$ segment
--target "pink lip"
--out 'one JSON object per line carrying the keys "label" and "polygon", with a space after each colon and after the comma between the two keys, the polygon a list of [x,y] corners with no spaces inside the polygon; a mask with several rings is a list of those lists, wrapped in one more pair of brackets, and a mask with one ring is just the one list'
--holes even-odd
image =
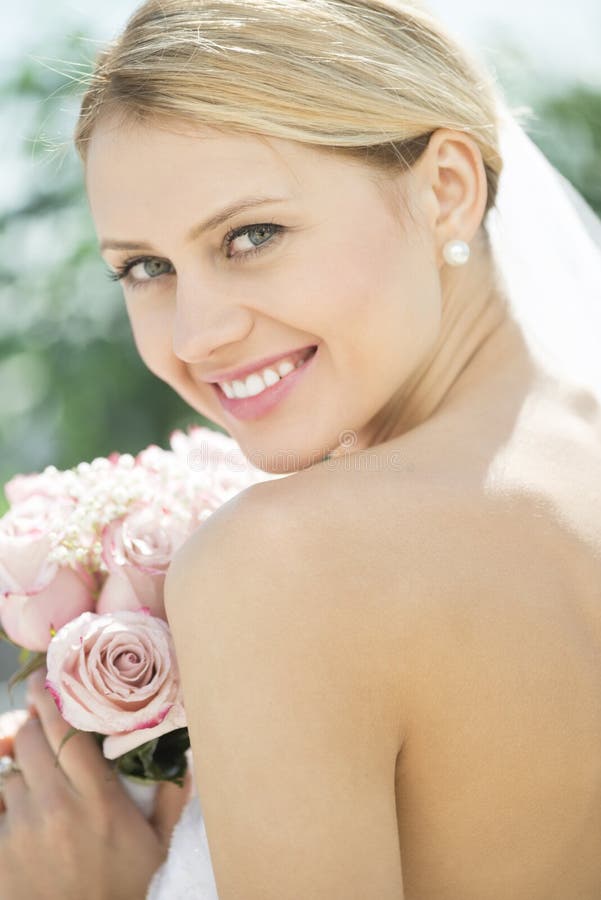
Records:
{"label": "pink lip", "polygon": [[202,376],[202,380],[210,383],[214,383],[220,381],[232,381],[235,379],[240,379],[254,372],[259,371],[266,367],[287,357],[307,350],[317,345],[309,345],[305,347],[293,350],[274,356],[267,357],[245,366],[232,370],[217,370]]}
{"label": "pink lip", "polygon": [[257,396],[239,399],[231,399],[227,397],[218,385],[212,385],[223,408],[234,417],[240,420],[248,420],[258,418],[264,415],[284,399],[310,369],[319,352],[317,349],[314,354],[298,368],[270,387]]}

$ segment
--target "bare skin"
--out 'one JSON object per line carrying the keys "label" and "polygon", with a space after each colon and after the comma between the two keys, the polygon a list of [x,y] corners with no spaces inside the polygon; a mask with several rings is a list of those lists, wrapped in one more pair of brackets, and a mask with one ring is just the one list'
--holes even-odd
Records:
{"label": "bare skin", "polygon": [[[389,583],[391,623],[398,616],[399,578],[414,585],[416,604],[412,614],[403,618],[403,677],[407,683],[408,725],[394,774],[405,899],[414,900],[566,900],[593,900],[601,894],[601,707],[601,521],[598,515],[601,479],[601,407],[592,395],[554,379],[532,363],[518,328],[508,325],[476,356],[459,392],[420,428],[376,446],[346,454],[292,477],[298,489],[336,501],[340,522],[361,523],[364,543],[379,548],[378,590]],[[341,527],[334,570],[364,575],[357,567],[357,545]],[[409,546],[416,567],[404,579],[398,568],[399,542]]]}

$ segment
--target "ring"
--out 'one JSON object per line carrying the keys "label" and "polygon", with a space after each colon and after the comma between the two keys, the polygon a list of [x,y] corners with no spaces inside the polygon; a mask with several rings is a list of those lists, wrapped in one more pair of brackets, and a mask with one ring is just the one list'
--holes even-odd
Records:
{"label": "ring", "polygon": [[21,773],[21,769],[14,759],[9,756],[2,756],[0,759],[0,793],[1,795],[6,779],[12,774],[17,773]]}

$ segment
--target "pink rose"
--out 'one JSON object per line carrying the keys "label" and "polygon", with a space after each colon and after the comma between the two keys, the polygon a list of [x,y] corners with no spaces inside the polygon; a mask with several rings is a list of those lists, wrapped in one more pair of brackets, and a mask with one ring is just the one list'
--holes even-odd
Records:
{"label": "pink rose", "polygon": [[65,720],[78,729],[107,735],[102,750],[106,758],[113,759],[155,738],[186,725],[178,668],[169,626],[162,620],[143,612],[124,611],[103,615],[85,613],[63,627],[50,642],[47,654],[47,686]]}
{"label": "pink rose", "polygon": [[57,573],[58,564],[49,560],[49,555],[54,546],[47,533],[32,530],[25,534],[7,534],[6,529],[0,529],[0,594],[19,593],[28,595],[38,593],[51,582]]}
{"label": "pink rose", "polygon": [[18,593],[25,594],[36,593],[48,585],[56,575],[58,565],[49,558],[56,541],[51,537],[53,523],[57,525],[65,521],[73,508],[70,501],[31,495],[10,509],[0,520],[0,593]]}
{"label": "pink rose", "polygon": [[164,575],[176,551],[189,535],[189,521],[183,521],[162,506],[137,505],[133,510],[121,518],[113,521],[103,531],[102,540],[104,561],[110,571],[116,571],[124,567],[131,566],[150,575]]}
{"label": "pink rose", "polygon": [[50,641],[52,629],[57,630],[83,612],[94,609],[94,595],[90,588],[89,578],[83,578],[71,568],[62,567],[57,569],[54,579],[43,589],[32,595],[13,593],[6,594],[0,602],[0,624],[10,639],[19,646],[33,651],[45,651]]}
{"label": "pink rose", "polygon": [[103,614],[126,610],[137,611],[141,609],[148,610],[152,615],[167,620],[164,604],[164,589],[165,575],[151,575],[132,566],[124,566],[110,572],[101,590],[96,607],[96,613]]}
{"label": "pink rose", "polygon": [[62,473],[54,467],[50,466],[43,473],[19,474],[15,476],[5,484],[4,489],[7,499],[12,507],[34,496],[38,496],[46,498],[61,497],[65,492]]}
{"label": "pink rose", "polygon": [[107,525],[102,534],[103,559],[110,572],[98,600],[97,611],[102,614],[115,611],[147,609],[155,616],[166,619],[163,590],[166,573],[175,552],[190,534],[189,521],[183,520],[162,506],[138,504],[131,512]]}

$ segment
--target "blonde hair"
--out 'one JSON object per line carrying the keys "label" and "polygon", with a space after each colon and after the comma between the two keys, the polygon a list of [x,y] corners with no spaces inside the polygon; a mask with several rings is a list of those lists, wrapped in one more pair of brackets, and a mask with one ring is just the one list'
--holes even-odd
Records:
{"label": "blonde hair", "polygon": [[503,164],[498,149],[498,97],[495,79],[418,3],[399,0],[147,0],[131,17],[119,38],[100,53],[82,102],[74,140],[83,162],[93,128],[103,114],[115,111],[135,122],[196,123],[228,132],[251,133],[297,141],[359,160],[385,176],[411,166],[424,150],[433,131],[444,126],[471,135],[481,152],[487,178],[488,194],[485,215],[494,206]]}

